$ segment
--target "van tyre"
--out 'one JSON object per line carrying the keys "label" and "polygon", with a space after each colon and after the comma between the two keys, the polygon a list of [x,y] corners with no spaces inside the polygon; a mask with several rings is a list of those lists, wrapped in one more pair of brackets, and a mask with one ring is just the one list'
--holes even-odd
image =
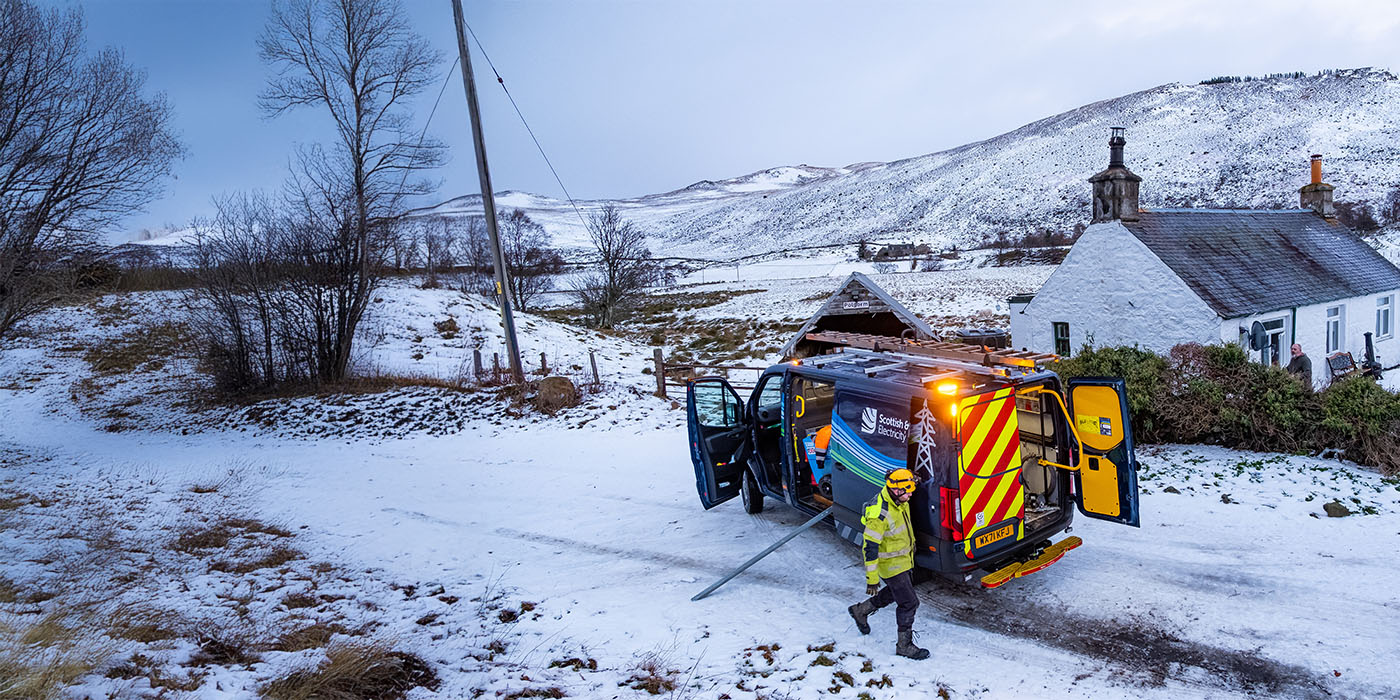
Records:
{"label": "van tyre", "polygon": [[746,469],[743,473],[741,484],[741,494],[745,512],[749,514],[759,514],[764,508],[764,497],[751,470]]}

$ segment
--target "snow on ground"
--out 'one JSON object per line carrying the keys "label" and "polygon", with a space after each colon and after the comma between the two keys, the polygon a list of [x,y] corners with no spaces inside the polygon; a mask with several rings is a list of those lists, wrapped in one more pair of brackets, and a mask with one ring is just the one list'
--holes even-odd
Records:
{"label": "snow on ground", "polygon": [[[188,359],[101,374],[86,348],[132,334],[132,324],[164,319],[169,299],[138,295],[48,314],[36,333],[0,350],[0,523],[0,574],[18,593],[0,605],[2,628],[82,606],[93,630],[117,630],[111,612],[157,606],[169,613],[169,634],[117,635],[110,658],[81,679],[76,697],[152,697],[151,682],[197,687],[191,697],[245,699],[276,677],[325,662],[325,644],[376,643],[423,658],[442,680],[436,691],[419,687],[409,697],[510,697],[558,690],[572,697],[685,697],[722,698],[948,695],[952,697],[1393,697],[1400,693],[1394,551],[1400,551],[1400,483],[1336,460],[1181,446],[1142,448],[1142,529],[1078,518],[1073,529],[1086,543],[1046,570],[991,592],[940,580],[922,585],[917,631],[934,658],[918,663],[893,656],[893,615],[879,613],[871,637],[859,636],[844,611],[864,589],[858,551],[823,526],[803,535],[702,602],[689,597],[805,519],[781,504],[750,517],[736,502],[703,512],[696,497],[681,408],[649,395],[648,348],[522,314],[527,357],[573,371],[595,349],[604,383],[582,406],[550,419],[513,405],[493,390],[399,389],[382,394],[263,401],[256,416],[209,407],[222,421],[188,418],[191,407],[160,395],[125,407],[135,418],[107,418],[99,406],[196,381]],[[453,377],[474,348],[499,343],[492,309],[461,295],[396,283],[381,289],[362,367]],[[876,279],[923,314],[993,308],[1012,288],[1040,282],[1048,268],[883,276]],[[802,317],[838,280],[793,281],[694,312],[696,317]],[[247,659],[196,657],[214,634],[242,633]],[[294,652],[282,640],[319,622],[326,639]],[[221,526],[229,541],[206,549],[180,540]],[[85,408],[73,408],[75,388],[99,382]],[[1356,514],[1327,518],[1322,504],[1336,500]],[[264,559],[281,546],[298,554],[284,561]],[[393,431],[373,428],[407,415],[413,419]],[[346,428],[351,411],[369,428]],[[451,318],[456,332],[434,326]]]}

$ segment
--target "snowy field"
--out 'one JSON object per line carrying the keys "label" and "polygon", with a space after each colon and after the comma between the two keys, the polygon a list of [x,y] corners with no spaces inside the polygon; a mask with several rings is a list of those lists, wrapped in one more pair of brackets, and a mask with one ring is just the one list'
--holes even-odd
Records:
{"label": "snowy field", "polygon": [[[594,333],[526,314],[519,317],[528,368],[544,353],[551,368],[589,382],[588,350],[594,350],[603,384],[578,406],[547,418],[490,389],[461,392],[423,386],[362,395],[274,399],[238,408],[188,401],[203,380],[190,353],[128,364],[98,352],[142,337],[183,347],[174,333],[139,335],[179,306],[176,296],[149,293],[48,313],[0,355],[0,632],[10,648],[85,658],[70,697],[255,698],[295,670],[322,667],[348,650],[374,648],[423,660],[411,698],[766,698],[869,697],[1037,698],[1210,697],[1375,698],[1400,696],[1400,595],[1393,583],[1400,544],[1400,483],[1336,460],[1181,446],[1144,447],[1141,530],[1077,518],[1073,531],[1086,543],[1049,569],[990,592],[946,581],[923,584],[916,631],[931,661],[895,658],[893,614],[877,614],[872,636],[860,637],[844,611],[864,589],[859,552],[822,526],[803,535],[699,604],[688,598],[804,519],[778,504],[752,517],[734,501],[706,513],[698,503],[679,404],[651,396],[650,348],[622,336]],[[358,366],[387,374],[456,377],[476,349],[500,344],[493,308],[459,294],[394,283],[380,291]],[[879,276],[877,281],[929,318],[1004,315],[1005,296],[1044,280],[1049,267]],[[840,281],[829,278],[716,284],[763,291],[685,313],[694,319],[804,317]],[[1345,504],[1352,516],[1328,518],[1324,503]]]}

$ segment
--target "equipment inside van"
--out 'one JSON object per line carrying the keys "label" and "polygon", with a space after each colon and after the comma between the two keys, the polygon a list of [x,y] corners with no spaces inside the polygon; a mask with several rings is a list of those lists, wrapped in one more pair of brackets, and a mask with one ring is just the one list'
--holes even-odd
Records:
{"label": "equipment inside van", "polygon": [[[837,352],[768,367],[746,401],[722,377],[704,377],[688,381],[687,404],[690,443],[700,501],[707,510],[740,495],[747,512],[758,513],[770,497],[813,516],[831,507],[831,519],[840,536],[858,545],[862,540],[861,507],[877,495],[888,472],[909,467],[921,482],[911,503],[918,567],[950,577],[970,579],[980,570],[982,586],[992,588],[1049,566],[1082,542],[1073,536],[1052,542],[1053,537],[1069,530],[1075,506],[1084,516],[1139,527],[1137,465],[1122,378],[1075,378],[1064,382],[1047,367],[1057,356],[961,344],[834,332],[809,333],[810,339],[841,346]],[[816,433],[830,425],[829,446],[820,459],[814,449]]]}

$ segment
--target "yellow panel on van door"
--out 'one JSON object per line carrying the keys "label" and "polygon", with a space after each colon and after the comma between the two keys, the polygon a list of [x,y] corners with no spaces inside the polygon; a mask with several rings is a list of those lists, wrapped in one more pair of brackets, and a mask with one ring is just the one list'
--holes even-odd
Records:
{"label": "yellow panel on van door", "polygon": [[1080,470],[1083,506],[1085,510],[1094,513],[1115,517],[1121,514],[1119,487],[1118,468],[1109,458],[1101,456],[1086,456]]}
{"label": "yellow panel on van door", "polygon": [[1103,386],[1076,386],[1072,391],[1071,404],[1073,408],[1076,429],[1080,438],[1087,446],[1096,451],[1108,452],[1123,442],[1125,435],[1123,423],[1123,409],[1118,392],[1113,387]]}

